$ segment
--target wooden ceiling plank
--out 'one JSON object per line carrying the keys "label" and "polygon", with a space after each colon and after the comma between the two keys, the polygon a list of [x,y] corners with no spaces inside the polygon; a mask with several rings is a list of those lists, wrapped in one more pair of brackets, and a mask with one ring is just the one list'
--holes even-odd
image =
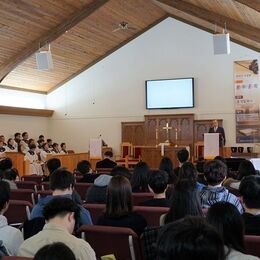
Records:
{"label": "wooden ceiling plank", "polygon": [[108,56],[128,43],[144,33],[158,24],[170,16],[168,15],[163,15],[162,17],[158,19],[154,22],[142,30],[135,34],[129,38],[125,40],[113,48],[111,49],[101,56],[94,60],[86,66],[85,66],[79,70],[75,73],[74,73],[64,80],[48,91],[48,94],[52,92],[56,89],[58,88],[81,73],[94,65]]}
{"label": "wooden ceiling plank", "polygon": [[222,15],[205,9],[189,3],[179,0],[172,1],[170,0],[153,0],[153,2],[165,10],[173,8],[204,20],[222,27],[224,26],[226,22],[227,29],[247,38],[260,43],[260,29],[251,26]]}
{"label": "wooden ceiling plank", "polygon": [[252,9],[256,10],[256,11],[260,12],[260,1],[258,0],[232,0],[234,1],[247,6],[251,8]]}
{"label": "wooden ceiling plank", "polygon": [[4,64],[0,65],[0,84],[4,79],[12,70],[29,57],[39,49],[39,46],[43,46],[53,41],[70,29],[76,25],[84,19],[90,15],[110,0],[96,0],[83,8],[78,12],[69,17],[68,19],[56,27],[48,31],[47,33],[31,43],[30,45],[12,57],[9,61]]}

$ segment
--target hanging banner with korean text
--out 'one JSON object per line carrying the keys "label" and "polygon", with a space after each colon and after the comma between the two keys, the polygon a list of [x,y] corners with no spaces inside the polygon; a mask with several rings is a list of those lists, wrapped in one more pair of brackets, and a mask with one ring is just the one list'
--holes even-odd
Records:
{"label": "hanging banner with korean text", "polygon": [[259,71],[258,60],[245,60],[243,61],[235,61],[234,64],[235,105],[236,125],[236,143],[255,143],[260,142],[260,92],[259,75]]}

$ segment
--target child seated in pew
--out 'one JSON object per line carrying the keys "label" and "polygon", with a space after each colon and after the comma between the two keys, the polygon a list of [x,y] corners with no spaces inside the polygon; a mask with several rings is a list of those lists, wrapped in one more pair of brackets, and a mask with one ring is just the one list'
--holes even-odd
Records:
{"label": "child seated in pew", "polygon": [[168,174],[165,172],[161,170],[154,170],[149,172],[148,185],[149,191],[153,193],[155,198],[143,202],[139,205],[142,206],[163,207],[170,207],[170,202],[166,197],[166,192],[168,185]]}

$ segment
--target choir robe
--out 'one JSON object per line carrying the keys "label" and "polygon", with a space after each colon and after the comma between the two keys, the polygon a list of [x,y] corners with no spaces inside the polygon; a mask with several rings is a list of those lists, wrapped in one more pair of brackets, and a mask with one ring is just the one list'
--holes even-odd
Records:
{"label": "choir robe", "polygon": [[41,150],[40,155],[41,161],[45,163],[46,161],[47,155],[52,153],[48,150],[47,151],[45,150]]}
{"label": "choir robe", "polygon": [[24,160],[28,160],[30,164],[30,174],[43,175],[42,163],[39,162],[39,160],[38,156],[35,151],[33,151],[29,150],[25,155]]}
{"label": "choir robe", "polygon": [[6,149],[6,152],[18,152],[18,147],[17,146],[15,147],[16,146],[11,147],[10,145],[10,147],[8,146],[3,147]]}

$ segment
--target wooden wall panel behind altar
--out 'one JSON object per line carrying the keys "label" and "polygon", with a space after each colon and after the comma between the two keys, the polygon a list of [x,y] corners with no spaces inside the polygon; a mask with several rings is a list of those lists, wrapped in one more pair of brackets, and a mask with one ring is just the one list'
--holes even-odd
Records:
{"label": "wooden wall panel behind altar", "polygon": [[[179,146],[184,145],[190,145],[193,149],[193,128],[194,114],[178,114],[174,115],[146,115],[145,118],[146,145],[151,146],[161,143],[165,142],[167,139],[167,135],[165,130],[163,130],[167,123],[170,125],[168,126],[173,128],[169,132],[169,138],[172,143]],[[176,128],[178,132],[176,136]]]}
{"label": "wooden wall panel behind altar", "polygon": [[133,144],[134,145],[144,145],[145,143],[145,126],[144,122],[121,122],[121,128],[122,138],[122,142],[129,142]]}
{"label": "wooden wall panel behind altar", "polygon": [[[212,125],[212,121],[214,120],[195,120],[194,123],[194,142],[196,143],[202,141],[204,141],[204,137],[203,135],[204,133],[208,133],[209,129]],[[223,123],[223,120],[221,119],[217,119],[220,127]]]}

